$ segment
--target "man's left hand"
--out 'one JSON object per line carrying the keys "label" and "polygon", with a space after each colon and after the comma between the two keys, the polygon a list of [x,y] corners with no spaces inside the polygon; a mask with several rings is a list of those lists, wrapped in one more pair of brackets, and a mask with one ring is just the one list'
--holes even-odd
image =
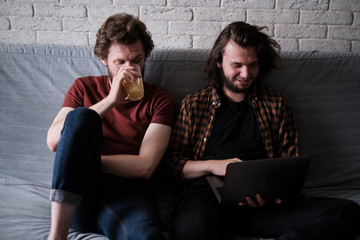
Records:
{"label": "man's left hand", "polygon": [[242,202],[241,202],[237,205],[242,206],[248,206],[256,208],[263,207],[267,205],[272,202],[275,202],[277,204],[281,204],[281,199],[276,199],[271,201],[267,201],[262,198],[260,194],[256,194],[256,200],[253,200],[250,196],[246,197],[246,203]]}

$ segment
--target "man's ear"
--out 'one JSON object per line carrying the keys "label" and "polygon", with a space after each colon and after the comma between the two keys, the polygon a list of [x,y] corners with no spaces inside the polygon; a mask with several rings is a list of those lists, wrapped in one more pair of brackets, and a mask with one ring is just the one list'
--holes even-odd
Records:
{"label": "man's ear", "polygon": [[222,68],[222,64],[218,62],[217,61],[217,66],[218,68]]}
{"label": "man's ear", "polygon": [[102,63],[106,66],[108,66],[107,60],[105,58],[101,57],[100,59]]}

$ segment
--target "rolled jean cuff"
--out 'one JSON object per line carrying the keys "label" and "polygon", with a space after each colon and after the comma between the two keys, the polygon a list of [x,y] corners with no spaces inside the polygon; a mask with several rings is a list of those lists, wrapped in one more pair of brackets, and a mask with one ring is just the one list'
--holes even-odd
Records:
{"label": "rolled jean cuff", "polygon": [[59,202],[64,202],[69,203],[76,206],[79,206],[81,202],[81,196],[65,191],[61,190],[51,189],[49,200]]}

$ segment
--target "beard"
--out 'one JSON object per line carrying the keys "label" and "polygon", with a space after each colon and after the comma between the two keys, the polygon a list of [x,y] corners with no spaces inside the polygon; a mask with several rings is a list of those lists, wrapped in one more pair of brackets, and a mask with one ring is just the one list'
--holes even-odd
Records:
{"label": "beard", "polygon": [[114,76],[114,74],[110,71],[109,67],[107,67],[109,79],[109,80],[111,84]]}
{"label": "beard", "polygon": [[[223,87],[224,87],[232,92],[237,93],[248,93],[251,88],[252,84],[247,88],[239,88],[235,86],[232,79],[227,78],[224,74],[223,69],[220,69],[221,79],[221,80]],[[250,80],[252,80],[251,78]]]}

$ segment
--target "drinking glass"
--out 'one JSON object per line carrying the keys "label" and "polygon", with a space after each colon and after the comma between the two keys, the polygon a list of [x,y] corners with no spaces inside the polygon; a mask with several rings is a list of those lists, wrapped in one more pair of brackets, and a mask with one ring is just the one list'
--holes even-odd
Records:
{"label": "drinking glass", "polygon": [[[129,99],[133,101],[137,101],[143,98],[144,94],[143,80],[142,77],[140,77],[135,79],[131,79],[128,81],[123,81],[122,83],[124,87]],[[139,65],[135,64],[131,64],[133,67],[134,65],[134,70],[140,74],[141,74],[141,69]]]}

